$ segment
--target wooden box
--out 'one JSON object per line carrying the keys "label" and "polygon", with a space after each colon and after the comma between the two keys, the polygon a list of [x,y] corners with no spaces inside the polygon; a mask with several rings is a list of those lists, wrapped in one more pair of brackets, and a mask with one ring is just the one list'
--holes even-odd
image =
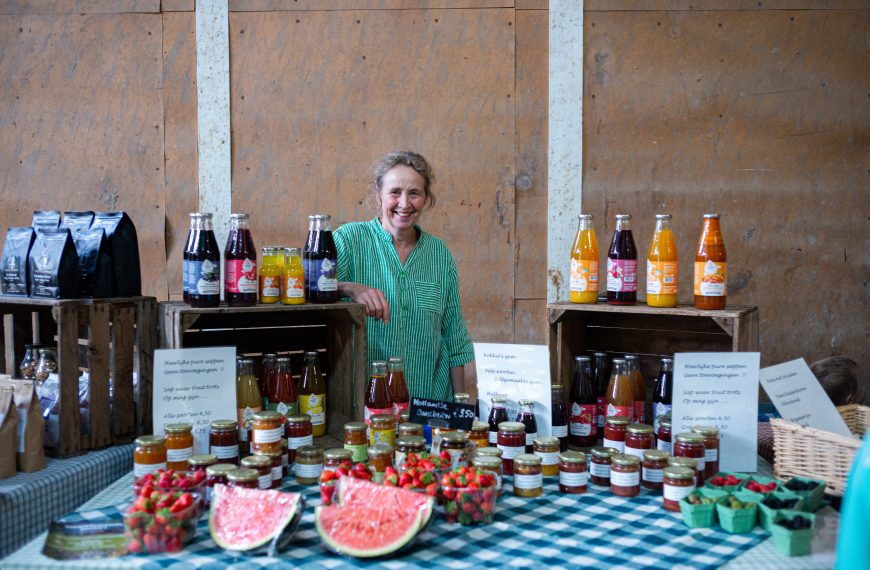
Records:
{"label": "wooden box", "polygon": [[553,382],[562,382],[567,395],[570,389],[575,356],[603,352],[613,356],[628,352],[639,354],[642,373],[647,382],[648,393],[653,389],[652,383],[659,372],[660,358],[680,352],[750,352],[758,350],[758,311],[756,307],[744,306],[732,306],[720,311],[704,311],[696,309],[691,305],[680,305],[674,308],[656,308],[641,304],[633,306],[615,306],[600,302],[595,304],[576,304],[568,302],[548,303],[550,365]]}
{"label": "wooden box", "polygon": [[327,411],[328,433],[341,438],[344,421],[363,418],[364,396],[368,375],[367,364],[364,304],[351,303],[287,305],[280,304],[260,304],[248,307],[193,308],[182,302],[161,302],[160,307],[161,348],[189,348],[211,346],[237,346],[237,354],[257,356],[270,352],[290,355],[295,362],[301,363],[301,352],[313,350],[320,352],[320,361],[327,388]]}
{"label": "wooden box", "polygon": [[[24,355],[24,345],[30,343],[57,344],[60,389],[58,448],[46,450],[51,455],[65,457],[117,443],[128,442],[138,435],[151,432],[151,397],[153,366],[153,352],[157,339],[157,305],[154,297],[54,300],[0,296],[0,312],[3,316],[4,347],[1,364],[6,373],[20,378],[18,367]],[[89,372],[88,420],[83,420],[79,404],[79,374],[82,369]],[[110,403],[110,377],[112,381],[112,398]],[[134,386],[134,371],[138,379],[138,385]]]}

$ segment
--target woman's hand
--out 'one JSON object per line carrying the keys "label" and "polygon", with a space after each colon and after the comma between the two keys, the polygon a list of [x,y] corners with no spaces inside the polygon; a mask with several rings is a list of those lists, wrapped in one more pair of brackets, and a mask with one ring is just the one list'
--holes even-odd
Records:
{"label": "woman's hand", "polygon": [[349,296],[354,301],[365,305],[366,309],[366,315],[388,323],[390,316],[390,308],[385,296],[381,290],[373,288],[354,282],[339,282],[339,292],[344,295]]}

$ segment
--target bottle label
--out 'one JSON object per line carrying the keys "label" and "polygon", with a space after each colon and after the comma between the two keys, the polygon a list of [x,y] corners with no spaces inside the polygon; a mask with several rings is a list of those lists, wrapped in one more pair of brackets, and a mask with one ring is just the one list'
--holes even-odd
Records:
{"label": "bottle label", "polygon": [[188,278],[188,291],[195,294],[204,295],[220,295],[220,277],[219,264],[208,260],[201,261],[189,261],[188,264],[189,273]]}
{"label": "bottle label", "polygon": [[257,267],[256,260],[247,259],[241,260],[226,260],[226,291],[232,293],[257,293],[258,286]]}
{"label": "bottle label", "polygon": [[309,394],[300,396],[298,402],[300,413],[311,415],[311,425],[325,425],[325,394]]}
{"label": "bottle label", "polygon": [[155,473],[159,469],[165,470],[167,467],[165,461],[164,463],[150,464],[146,464],[134,463],[134,478],[139,479],[147,474],[151,474]]}
{"label": "bottle label", "polygon": [[499,444],[497,446],[502,452],[502,459],[514,459],[517,455],[525,453],[525,446],[518,446],[516,447]]}
{"label": "bottle label", "polygon": [[695,485],[693,484],[685,486],[677,486],[664,484],[663,489],[663,495],[666,500],[675,501],[679,501],[692,493],[695,489]]}
{"label": "bottle label", "polygon": [[570,265],[570,291],[575,292],[597,292],[599,288],[599,262],[588,260],[577,260],[572,258]]}
{"label": "bottle label", "polygon": [[534,444],[534,439],[537,438],[537,432],[533,432],[531,433],[526,433],[525,436],[526,446],[533,446]]}
{"label": "bottle label", "polygon": [[579,404],[575,402],[572,404],[570,422],[570,431],[571,435],[583,437],[597,435],[597,427],[595,423],[597,404]]}
{"label": "bottle label", "polygon": [[309,286],[312,291],[325,292],[337,291],[337,263],[335,259],[310,259],[308,268],[310,272]]}
{"label": "bottle label", "polygon": [[393,408],[369,408],[367,405],[364,409],[364,420],[367,425],[369,425],[371,421],[371,417],[374,415],[381,414],[393,415]]}
{"label": "bottle label", "polygon": [[636,292],[637,288],[637,260],[628,260],[612,259],[608,258],[607,267],[607,291],[612,292]]}
{"label": "bottle label", "polygon": [[626,473],[611,469],[610,476],[611,485],[623,487],[634,487],[640,485],[640,473],[637,471]]}
{"label": "bottle label", "polygon": [[488,434],[489,443],[492,445],[497,445],[498,432],[496,431],[489,431]]}
{"label": "bottle label", "polygon": [[648,482],[659,483],[663,481],[663,469],[650,469],[643,466],[643,480]]}
{"label": "bottle label", "polygon": [[[190,292],[191,289],[189,281],[190,267],[191,262],[184,258],[182,268],[183,286],[183,290],[185,293]],[[187,254],[185,251],[185,255]]]}
{"label": "bottle label", "polygon": [[292,449],[294,450],[304,446],[313,444],[313,435],[305,435],[307,436],[295,437],[287,437],[288,449]]}
{"label": "bottle label", "polygon": [[542,474],[538,473],[533,475],[521,475],[515,474],[513,482],[514,487],[520,489],[537,489],[541,488],[543,483]]}
{"label": "bottle label", "polygon": [[263,444],[276,442],[281,440],[284,430],[283,426],[278,428],[268,429],[253,429],[253,442],[256,444]]}
{"label": "bottle label", "polygon": [[215,456],[219,459],[224,459],[239,458],[239,445],[223,446],[217,446],[211,445],[209,453]]}
{"label": "bottle label", "polygon": [[397,420],[402,412],[409,410],[409,402],[394,402],[393,407],[394,415],[396,416]]}
{"label": "bottle label", "polygon": [[661,417],[670,413],[672,409],[672,405],[666,404],[661,402],[657,402],[654,404],[653,417],[653,430],[655,434],[658,434],[659,426]]}
{"label": "bottle label", "polygon": [[276,411],[283,415],[293,415],[298,413],[298,401],[296,402],[282,402],[274,403],[270,402],[268,407],[272,411]]}
{"label": "bottle label", "polygon": [[677,294],[677,262],[673,261],[651,261],[647,260],[647,295],[656,295]]}
{"label": "bottle label", "polygon": [[633,420],[634,416],[634,405],[624,406],[617,406],[609,403],[607,406],[606,413],[607,416],[620,416],[627,417]]}
{"label": "bottle label", "polygon": [[304,275],[298,274],[285,273],[283,277],[283,297],[287,299],[299,299],[304,298],[305,294],[304,289]]}
{"label": "bottle label", "polygon": [[[568,434],[568,425],[553,425],[551,428],[551,436],[559,438],[566,437]],[[490,432],[490,438],[492,438],[492,432]]]}
{"label": "bottle label", "polygon": [[604,423],[606,415],[606,400],[604,396],[599,396],[597,400],[596,419],[599,430],[603,430]]}
{"label": "bottle label", "polygon": [[260,279],[260,297],[280,297],[280,277],[274,276],[262,275]]}
{"label": "bottle label", "polygon": [[625,447],[624,441],[611,440],[604,438],[603,441],[603,447],[610,447],[616,449],[620,453],[624,453]]}
{"label": "bottle label", "polygon": [[557,465],[559,462],[559,452],[545,452],[535,451],[533,454],[541,458],[542,465]]}
{"label": "bottle label", "polygon": [[726,296],[727,262],[714,262],[709,260],[705,262],[695,262],[694,281],[694,295],[711,297],[722,296]]}
{"label": "bottle label", "polygon": [[254,413],[261,411],[262,408],[258,406],[253,408],[248,406],[244,408],[237,408],[237,417],[239,429],[239,437],[240,441],[248,441]]}
{"label": "bottle label", "polygon": [[193,447],[187,447],[189,448],[177,449],[167,449],[167,462],[175,463],[180,462],[186,462],[193,454]]}
{"label": "bottle label", "polygon": [[323,468],[322,463],[317,463],[312,465],[306,464],[301,464],[297,462],[295,466],[295,474],[297,477],[310,478],[319,478]]}
{"label": "bottle label", "polygon": [[646,423],[645,400],[634,400],[634,412],[633,419],[638,423]]}
{"label": "bottle label", "polygon": [[705,463],[712,463],[718,461],[718,449],[705,449]]}
{"label": "bottle label", "polygon": [[610,464],[601,464],[593,462],[589,462],[589,469],[590,475],[597,477],[606,478],[610,477]]}
{"label": "bottle label", "polygon": [[657,439],[657,450],[665,451],[670,454],[672,450],[672,446],[670,441],[661,439]]}

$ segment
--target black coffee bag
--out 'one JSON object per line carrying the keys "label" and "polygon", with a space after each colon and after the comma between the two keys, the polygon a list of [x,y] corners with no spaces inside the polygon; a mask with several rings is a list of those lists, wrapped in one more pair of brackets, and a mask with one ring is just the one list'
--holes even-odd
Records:
{"label": "black coffee bag", "polygon": [[56,229],[60,226],[61,218],[61,212],[56,210],[48,211],[40,211],[38,210],[33,212],[32,227],[38,233],[45,229]]}
{"label": "black coffee bag", "polygon": [[68,211],[64,213],[63,220],[60,227],[65,227],[70,229],[74,242],[79,231],[89,229],[94,219],[94,211]]}
{"label": "black coffee bag", "polygon": [[67,228],[47,229],[38,232],[29,256],[29,288],[31,297],[52,298],[74,298],[78,296],[78,281],[77,277],[78,257],[70,232]]}
{"label": "black coffee bag", "polygon": [[112,259],[106,246],[105,233],[104,228],[92,228],[90,229],[80,229],[76,235],[74,241],[78,257],[78,280],[80,297],[101,298],[114,296]]}
{"label": "black coffee bag", "polygon": [[123,212],[96,212],[91,229],[101,228],[105,229],[107,249],[112,258],[115,296],[141,296],[141,275],[137,236],[135,227],[131,219]]}
{"label": "black coffee bag", "polygon": [[28,257],[36,236],[32,227],[16,227],[8,229],[6,241],[0,263],[0,267],[2,271],[2,295],[28,296]]}

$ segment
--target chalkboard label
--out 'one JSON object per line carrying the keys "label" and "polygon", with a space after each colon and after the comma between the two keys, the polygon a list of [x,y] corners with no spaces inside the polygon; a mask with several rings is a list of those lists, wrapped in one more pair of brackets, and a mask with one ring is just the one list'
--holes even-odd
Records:
{"label": "chalkboard label", "polygon": [[416,423],[442,427],[448,427],[460,430],[470,431],[474,420],[474,407],[470,405],[412,397],[410,404],[410,421]]}

